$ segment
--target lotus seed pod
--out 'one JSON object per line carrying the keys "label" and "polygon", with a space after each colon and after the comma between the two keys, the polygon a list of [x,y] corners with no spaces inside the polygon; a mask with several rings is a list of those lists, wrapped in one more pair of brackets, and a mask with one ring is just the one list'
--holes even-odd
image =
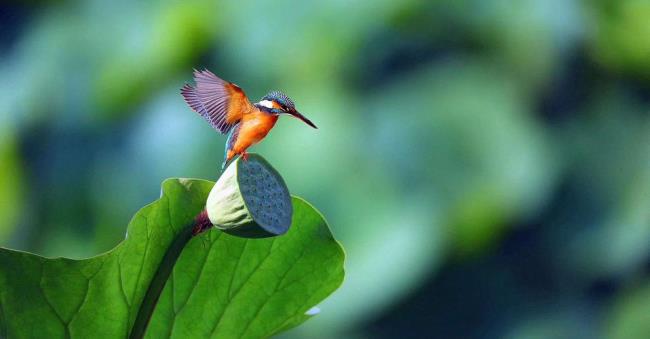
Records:
{"label": "lotus seed pod", "polygon": [[215,184],[208,197],[206,207],[208,218],[213,225],[227,233],[239,236],[252,238],[269,237],[283,234],[287,232],[290,226],[293,212],[290,194],[287,187],[279,173],[262,157],[256,154],[249,154],[248,160],[244,160],[240,157],[229,165]]}

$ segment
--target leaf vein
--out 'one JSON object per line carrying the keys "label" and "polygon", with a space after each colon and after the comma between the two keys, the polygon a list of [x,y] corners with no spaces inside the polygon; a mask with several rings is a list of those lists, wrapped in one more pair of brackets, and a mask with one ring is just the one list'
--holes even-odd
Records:
{"label": "leaf vein", "polygon": [[90,285],[90,284],[94,278],[101,270],[103,266],[105,261],[103,260],[102,259],[99,269],[89,277],[87,279],[87,283],[86,288],[82,302],[81,302],[73,313],[73,315],[70,320],[69,323],[70,324],[72,323],[79,313],[79,312],[83,306],[87,301],[89,295]]}
{"label": "leaf vein", "polygon": [[[276,242],[277,237],[272,239],[272,241],[269,247],[269,250],[265,256],[255,267],[252,271],[252,273],[248,275],[244,281],[233,295],[230,301],[234,299],[247,283],[252,276],[257,270],[270,256],[273,251],[274,246]],[[215,333],[224,316],[232,302],[228,302],[223,310],[215,321],[215,325],[213,327],[211,331],[211,336],[214,336]]]}
{"label": "leaf vein", "polygon": [[131,305],[126,294],[124,287],[124,279],[122,279],[122,270],[121,265],[120,258],[118,255],[117,263],[119,279],[119,283],[120,291],[125,303],[130,310]]}
{"label": "leaf vein", "polygon": [[[138,272],[137,277],[135,281],[135,285],[133,290],[132,301],[135,301],[135,297],[138,290],[138,287],[140,284],[141,275],[149,249],[150,235],[150,231],[149,222],[147,216],[143,215],[144,220],[145,218],[146,236],[145,249]],[[128,327],[131,328],[132,324],[131,319],[131,307],[129,307],[127,311],[127,317],[129,325]]]}
{"label": "leaf vein", "polygon": [[63,319],[49,299],[43,287],[43,282],[45,270],[45,265],[42,264],[44,263],[40,263],[41,271],[40,269],[39,289],[44,298],[45,301],[48,306],[52,311],[64,327],[66,335],[66,338],[69,338],[70,336],[68,325],[69,324],[65,321]]}
{"label": "leaf vein", "polygon": [[[269,294],[267,298],[261,306],[257,310],[254,315],[252,319],[247,325],[244,329],[240,337],[243,338],[250,328],[252,324],[256,321],[258,317],[261,312],[268,304],[280,287],[281,283],[292,269],[294,265],[290,265],[285,271],[280,278],[278,283],[275,286],[273,291]],[[304,253],[304,247],[303,249],[300,256]]]}
{"label": "leaf vein", "polygon": [[232,293],[231,295],[232,289],[232,285],[240,264],[245,251],[249,243],[249,240],[246,240],[243,247],[241,252],[240,253],[236,264],[234,269],[233,269],[227,291],[228,301],[232,300]]}
{"label": "leaf vein", "polygon": [[[185,301],[179,308],[177,312],[175,312],[176,315],[180,314],[190,300],[196,289],[196,287],[200,279],[204,272],[208,258],[213,249],[214,242],[211,242],[209,249],[205,253],[199,274],[197,276],[192,285],[192,290],[188,296]],[[174,329],[177,322],[173,321],[171,328],[169,337],[172,338]],[[172,304],[172,308],[174,307]]]}

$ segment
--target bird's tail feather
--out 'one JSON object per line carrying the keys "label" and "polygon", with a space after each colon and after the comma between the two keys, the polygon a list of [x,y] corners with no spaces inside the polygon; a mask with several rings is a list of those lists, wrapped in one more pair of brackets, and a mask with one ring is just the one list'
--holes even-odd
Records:
{"label": "bird's tail feather", "polygon": [[228,160],[225,158],[222,164],[221,169],[223,172],[227,166],[234,160],[234,156],[232,159]]}
{"label": "bird's tail feather", "polygon": [[237,123],[231,130],[228,135],[225,145],[224,154],[224,160],[222,164],[222,171],[226,168],[228,164],[233,160],[235,159],[234,155],[230,160],[228,160],[228,156],[229,150],[233,147],[236,140],[237,139],[240,127],[240,123]]}

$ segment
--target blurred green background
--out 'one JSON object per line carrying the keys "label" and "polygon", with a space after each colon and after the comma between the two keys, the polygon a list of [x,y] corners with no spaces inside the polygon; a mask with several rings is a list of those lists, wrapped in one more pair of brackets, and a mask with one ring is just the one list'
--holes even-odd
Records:
{"label": "blurred green background", "polygon": [[348,252],[344,286],[321,305],[322,313],[283,338],[650,338],[650,1],[504,0],[271,2],[157,1],[58,1],[3,2],[0,6],[0,245],[51,256],[86,257],[108,250],[123,238],[128,219],[140,208],[158,197],[162,179],[169,177],[218,178],[224,139],[184,104],[178,89],[192,78],[192,69],[205,67],[242,87],[255,102],[270,89],[282,90],[297,102],[297,108],[320,127],[315,131],[294,119],[282,118],[266,140],[252,149],[268,158],[284,176],[292,192],[306,198],[322,211]]}

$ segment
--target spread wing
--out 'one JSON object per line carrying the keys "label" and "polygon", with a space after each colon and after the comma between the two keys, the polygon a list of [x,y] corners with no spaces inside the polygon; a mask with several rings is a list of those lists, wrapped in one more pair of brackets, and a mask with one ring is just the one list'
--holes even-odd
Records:
{"label": "spread wing", "polygon": [[243,90],[235,84],[222,80],[210,71],[206,70],[199,71],[195,70],[194,73],[195,87],[187,84],[180,90],[187,104],[196,112],[202,116],[216,129],[223,134],[228,133],[237,122],[241,119],[243,115],[252,109],[252,105]]}

